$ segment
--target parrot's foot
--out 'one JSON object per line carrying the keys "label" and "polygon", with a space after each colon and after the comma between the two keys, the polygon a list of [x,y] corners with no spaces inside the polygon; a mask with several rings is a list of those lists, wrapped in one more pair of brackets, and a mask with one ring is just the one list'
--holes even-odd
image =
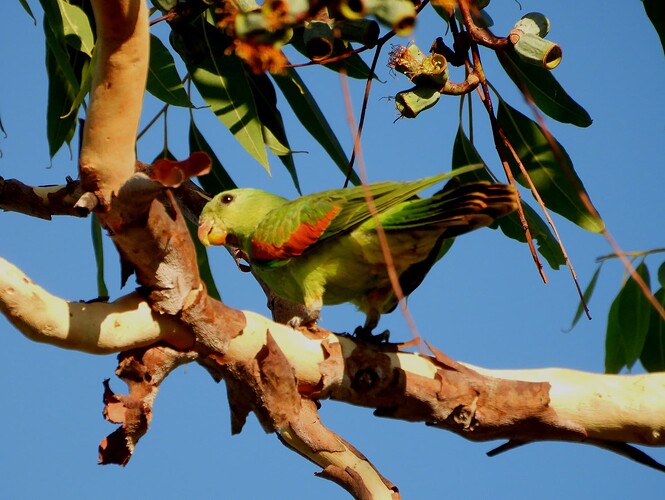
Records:
{"label": "parrot's foot", "polygon": [[290,319],[286,324],[292,328],[297,329],[304,328],[311,331],[318,331],[319,329],[317,325],[317,318],[309,318],[305,317],[305,318],[299,316],[295,316]]}
{"label": "parrot's foot", "polygon": [[390,330],[385,330],[380,333],[375,335],[372,333],[372,329],[362,326],[358,326],[354,331],[353,335],[358,339],[368,343],[375,344],[380,344],[387,343],[389,339],[390,334]]}

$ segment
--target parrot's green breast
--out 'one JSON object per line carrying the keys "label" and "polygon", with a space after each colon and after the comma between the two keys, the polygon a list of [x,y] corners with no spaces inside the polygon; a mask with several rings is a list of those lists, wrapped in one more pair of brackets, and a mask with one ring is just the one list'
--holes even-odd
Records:
{"label": "parrot's green breast", "polygon": [[[361,226],[352,231],[309,249],[307,253],[278,265],[256,262],[253,268],[275,293],[292,301],[310,306],[318,297],[322,297],[323,304],[330,305],[350,302],[366,313],[370,307],[386,312],[393,309],[395,304],[394,293],[390,282],[382,249],[375,229]],[[407,233],[401,232],[387,235],[393,262],[398,276],[412,265],[425,259],[437,241],[432,231],[412,231]]]}

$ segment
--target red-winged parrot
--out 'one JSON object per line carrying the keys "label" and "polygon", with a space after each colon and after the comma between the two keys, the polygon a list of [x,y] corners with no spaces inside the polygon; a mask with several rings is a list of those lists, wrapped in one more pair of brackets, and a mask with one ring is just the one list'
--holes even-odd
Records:
{"label": "red-winged parrot", "polygon": [[[353,303],[366,314],[366,323],[357,333],[369,336],[382,314],[392,311],[398,302],[389,278],[377,231],[378,223],[383,228],[403,293],[407,296],[420,284],[429,270],[440,257],[445,240],[487,225],[516,209],[518,201],[514,188],[506,185],[477,182],[455,186],[450,183],[429,198],[419,198],[417,193],[447,178],[451,174],[442,174],[411,182],[384,182],[311,194],[292,200],[256,189],[234,189],[217,194],[201,211],[198,237],[204,245],[226,245],[243,251],[255,273],[279,296],[306,306],[307,316],[290,320],[292,326],[314,324],[324,304]],[[366,199],[365,190],[370,193],[376,208],[376,216],[372,215]]]}

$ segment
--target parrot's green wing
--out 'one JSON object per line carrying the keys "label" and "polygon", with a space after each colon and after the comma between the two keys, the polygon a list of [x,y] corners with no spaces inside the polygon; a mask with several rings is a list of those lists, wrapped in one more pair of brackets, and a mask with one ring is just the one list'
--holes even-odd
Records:
{"label": "parrot's green wing", "polygon": [[400,203],[412,198],[420,191],[449,177],[454,174],[446,173],[411,182],[383,182],[362,186],[332,190],[301,197],[273,210],[262,219],[252,237],[252,258],[256,260],[283,260],[300,255],[313,245],[331,237],[350,230],[370,218],[371,213],[367,205],[365,190],[369,190],[376,207],[377,213],[381,214]]}
{"label": "parrot's green wing", "polygon": [[477,182],[459,186],[449,190],[445,189],[428,198],[422,199],[418,198],[407,201],[381,215],[380,222],[386,231],[398,230],[399,231],[438,226],[446,229],[444,237],[449,238],[470,231],[478,227],[490,225],[494,220],[515,210],[517,202],[514,188],[503,184],[491,184],[487,182]]}

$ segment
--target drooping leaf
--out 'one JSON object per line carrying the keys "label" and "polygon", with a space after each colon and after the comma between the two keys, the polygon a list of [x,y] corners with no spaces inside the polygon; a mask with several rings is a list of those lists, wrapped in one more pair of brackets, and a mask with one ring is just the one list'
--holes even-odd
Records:
{"label": "drooping leaf", "polygon": [[273,84],[265,74],[259,75],[250,75],[249,79],[252,85],[252,90],[257,107],[262,126],[264,142],[274,154],[278,156],[288,171],[298,192],[301,193],[299,182],[293,156],[286,133],[280,111],[277,108],[277,97]]}
{"label": "drooping leaf", "polygon": [[643,0],[643,3],[646,13],[657,32],[660,39],[663,50],[665,53],[665,3],[661,0]]}
{"label": "drooping leaf", "polygon": [[237,187],[230,177],[215,153],[203,136],[192,119],[190,123],[189,136],[189,140],[190,152],[201,151],[207,153],[212,162],[212,168],[210,173],[198,177],[200,184],[208,193],[215,194],[229,189],[233,189]]}
{"label": "drooping leaf", "polygon": [[62,118],[66,118],[73,113],[77,113],[79,108],[83,104],[86,97],[90,91],[94,73],[94,69],[98,52],[93,50],[93,56],[89,63],[85,64],[82,71],[80,86],[79,90],[73,101],[69,110]]}
{"label": "drooping leaf", "polygon": [[[654,307],[651,307],[649,326],[640,359],[641,363],[646,370],[650,372],[665,371],[665,321]],[[665,308],[665,288],[660,288],[654,294],[654,298]]]}
{"label": "drooping leaf", "polygon": [[214,280],[210,266],[207,251],[200,241],[197,235],[197,227],[188,220],[186,222],[190,235],[195,247],[197,259],[197,263],[200,277],[206,285],[206,290],[211,297],[221,300],[221,297]]}
{"label": "drooping leaf", "polygon": [[179,0],[151,0],[152,4],[163,12],[165,12],[169,10],[177,5]]}
{"label": "drooping leaf", "polygon": [[[601,232],[604,228],[604,222],[589,210],[583,201],[583,197],[590,199],[581,181],[575,172],[570,158],[561,144],[556,142],[557,148],[561,155],[562,166],[538,124],[504,102],[500,100],[497,120],[512,145],[547,207],[585,229],[592,232]],[[508,160],[515,179],[521,184],[528,187],[528,183],[514,159],[509,155]]]}
{"label": "drooping leaf", "polygon": [[90,22],[85,12],[80,7],[71,4],[63,0],[58,0],[58,4],[63,24],[63,32],[65,39],[69,45],[75,49],[84,53],[92,58],[92,52],[94,45],[94,37]]}
{"label": "drooping leaf", "polygon": [[48,76],[47,132],[47,138],[49,145],[49,152],[52,159],[64,143],[70,144],[75,132],[77,124],[78,108],[73,111],[73,104],[80,90],[80,86],[73,87],[65,76],[52,51],[46,50],[46,65]]}
{"label": "drooping leaf", "polygon": [[[620,330],[620,339],[625,357],[625,362],[629,369],[639,359],[642,352],[649,327],[650,314],[652,306],[637,282],[630,276],[618,294],[618,322]],[[647,266],[642,262],[635,270],[649,287],[649,274]]]}
{"label": "drooping leaf", "polygon": [[[319,143],[346,177],[349,161],[340,143],[314,98],[294,68],[287,68],[284,75],[271,75],[291,107],[296,116],[310,135]],[[354,173],[351,178],[351,182],[356,186],[360,183],[358,176]]]}
{"label": "drooping leaf", "polygon": [[19,0],[19,2],[24,9],[27,13],[32,19],[35,25],[37,24],[37,21],[27,1],[28,0]]}
{"label": "drooping leaf", "polygon": [[173,57],[171,53],[157,36],[151,34],[150,39],[150,61],[146,89],[150,93],[167,104],[184,107],[191,107],[190,100],[185,90],[175,65]]}
{"label": "drooping leaf", "polygon": [[[526,203],[522,200],[522,206],[526,220],[539,252],[554,270],[565,264],[565,259],[558,243],[547,225],[537,213]],[[493,181],[493,178],[483,160],[460,126],[453,145],[452,166],[454,170],[467,165],[476,164],[482,164],[484,168],[474,170],[460,177],[465,182],[477,180]],[[527,241],[518,213],[513,213],[499,219],[496,223],[505,235],[523,243]]]}
{"label": "drooping leaf", "polygon": [[626,364],[626,357],[621,339],[621,328],[619,322],[619,306],[620,296],[617,295],[611,305],[608,316],[606,335],[605,356],[605,372],[611,374],[619,373]]}
{"label": "drooping leaf", "polygon": [[70,47],[65,40],[63,22],[57,0],[39,0],[45,12],[43,22],[46,44],[46,66],[49,82],[47,112],[47,138],[52,158],[65,143],[69,144],[74,134],[76,127],[78,109],[73,106],[81,89],[81,83],[82,75],[89,62],[88,56],[81,52]]}
{"label": "drooping leaf", "polygon": [[500,62],[510,78],[518,84],[518,80],[524,84],[533,98],[534,102],[545,114],[558,121],[565,123],[570,123],[580,127],[587,127],[592,124],[592,119],[586,110],[570,97],[549,70],[524,62],[512,49],[497,54]]}
{"label": "drooping leaf", "polygon": [[[588,304],[593,293],[602,267],[602,261],[594,272],[590,281],[583,293],[584,303]],[[572,330],[582,316],[584,312],[584,305],[581,300],[577,309],[571,324],[569,330]]]}
{"label": "drooping leaf", "polygon": [[659,283],[661,287],[665,288],[665,260],[659,267],[657,273],[657,278]]}
{"label": "drooping leaf", "polygon": [[55,59],[63,75],[70,86],[76,87],[78,93],[79,80],[76,75],[75,69],[70,59],[65,39],[62,20],[59,9],[54,0],[39,0],[45,12],[43,21],[47,50],[51,52]]}
{"label": "drooping leaf", "polygon": [[109,295],[107,287],[105,283],[104,274],[104,257],[102,235],[101,226],[96,216],[91,216],[91,232],[93,248],[97,270],[96,276],[98,293],[98,297],[108,297]]}
{"label": "drooping leaf", "polygon": [[256,105],[242,61],[234,55],[225,55],[222,48],[228,43],[219,32],[202,18],[198,28],[199,40],[195,40],[191,32],[189,43],[201,42],[205,51],[203,60],[197,64],[191,61],[185,61],[193,82],[204,100],[222,123],[227,127],[243,147],[269,172],[268,156],[263,143],[263,135]]}

